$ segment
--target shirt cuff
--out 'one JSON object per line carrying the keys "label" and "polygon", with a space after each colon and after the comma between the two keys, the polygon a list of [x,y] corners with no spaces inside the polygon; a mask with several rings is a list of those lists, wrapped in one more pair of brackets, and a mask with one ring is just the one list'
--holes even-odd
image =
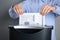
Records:
{"label": "shirt cuff", "polygon": [[18,16],[13,9],[13,6],[11,6],[11,8],[9,10],[9,14],[11,18],[16,19],[18,18]]}
{"label": "shirt cuff", "polygon": [[60,15],[60,7],[58,6],[54,6],[56,7],[56,9],[52,11],[57,15]]}

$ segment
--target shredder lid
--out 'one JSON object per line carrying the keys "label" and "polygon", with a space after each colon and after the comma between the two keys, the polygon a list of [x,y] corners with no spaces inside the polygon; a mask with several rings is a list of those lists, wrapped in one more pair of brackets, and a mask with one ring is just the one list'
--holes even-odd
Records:
{"label": "shredder lid", "polygon": [[38,29],[49,28],[54,28],[52,26],[48,26],[36,25],[17,25],[13,27],[16,29]]}

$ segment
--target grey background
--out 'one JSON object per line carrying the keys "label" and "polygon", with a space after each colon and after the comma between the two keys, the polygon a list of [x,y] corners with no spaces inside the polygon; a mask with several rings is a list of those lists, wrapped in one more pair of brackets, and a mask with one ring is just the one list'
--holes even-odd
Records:
{"label": "grey background", "polygon": [[[15,20],[11,18],[10,17],[8,13],[9,8],[11,7],[12,3],[15,4],[21,2],[21,0],[13,0],[13,3],[12,0],[0,0],[0,40],[9,40],[9,31],[8,26],[11,25],[17,25],[18,23],[18,19]],[[60,26],[59,28],[60,24],[60,17],[57,17],[56,20],[56,34],[57,40],[60,40]]]}

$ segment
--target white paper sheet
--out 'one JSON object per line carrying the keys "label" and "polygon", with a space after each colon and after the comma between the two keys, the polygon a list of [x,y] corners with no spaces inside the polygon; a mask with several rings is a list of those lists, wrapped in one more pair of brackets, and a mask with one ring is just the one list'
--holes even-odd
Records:
{"label": "white paper sheet", "polygon": [[42,15],[39,13],[24,13],[23,15],[19,15],[19,25],[28,25],[37,24],[35,25],[39,24],[37,25],[42,25],[42,20],[43,22],[43,25],[45,25],[45,16],[43,16],[43,20],[42,19]]}

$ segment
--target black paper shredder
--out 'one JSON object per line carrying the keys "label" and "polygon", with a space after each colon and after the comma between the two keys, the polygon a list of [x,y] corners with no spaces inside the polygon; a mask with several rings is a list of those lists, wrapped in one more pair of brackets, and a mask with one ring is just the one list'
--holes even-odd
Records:
{"label": "black paper shredder", "polygon": [[[17,29],[10,25],[9,28],[9,40],[51,40],[51,33],[53,32],[51,32],[53,28],[53,26],[50,27],[50,26],[41,27],[35,26],[36,27],[32,26],[23,26],[23,28],[17,28]],[[25,27],[26,27],[26,28],[25,29]]]}

